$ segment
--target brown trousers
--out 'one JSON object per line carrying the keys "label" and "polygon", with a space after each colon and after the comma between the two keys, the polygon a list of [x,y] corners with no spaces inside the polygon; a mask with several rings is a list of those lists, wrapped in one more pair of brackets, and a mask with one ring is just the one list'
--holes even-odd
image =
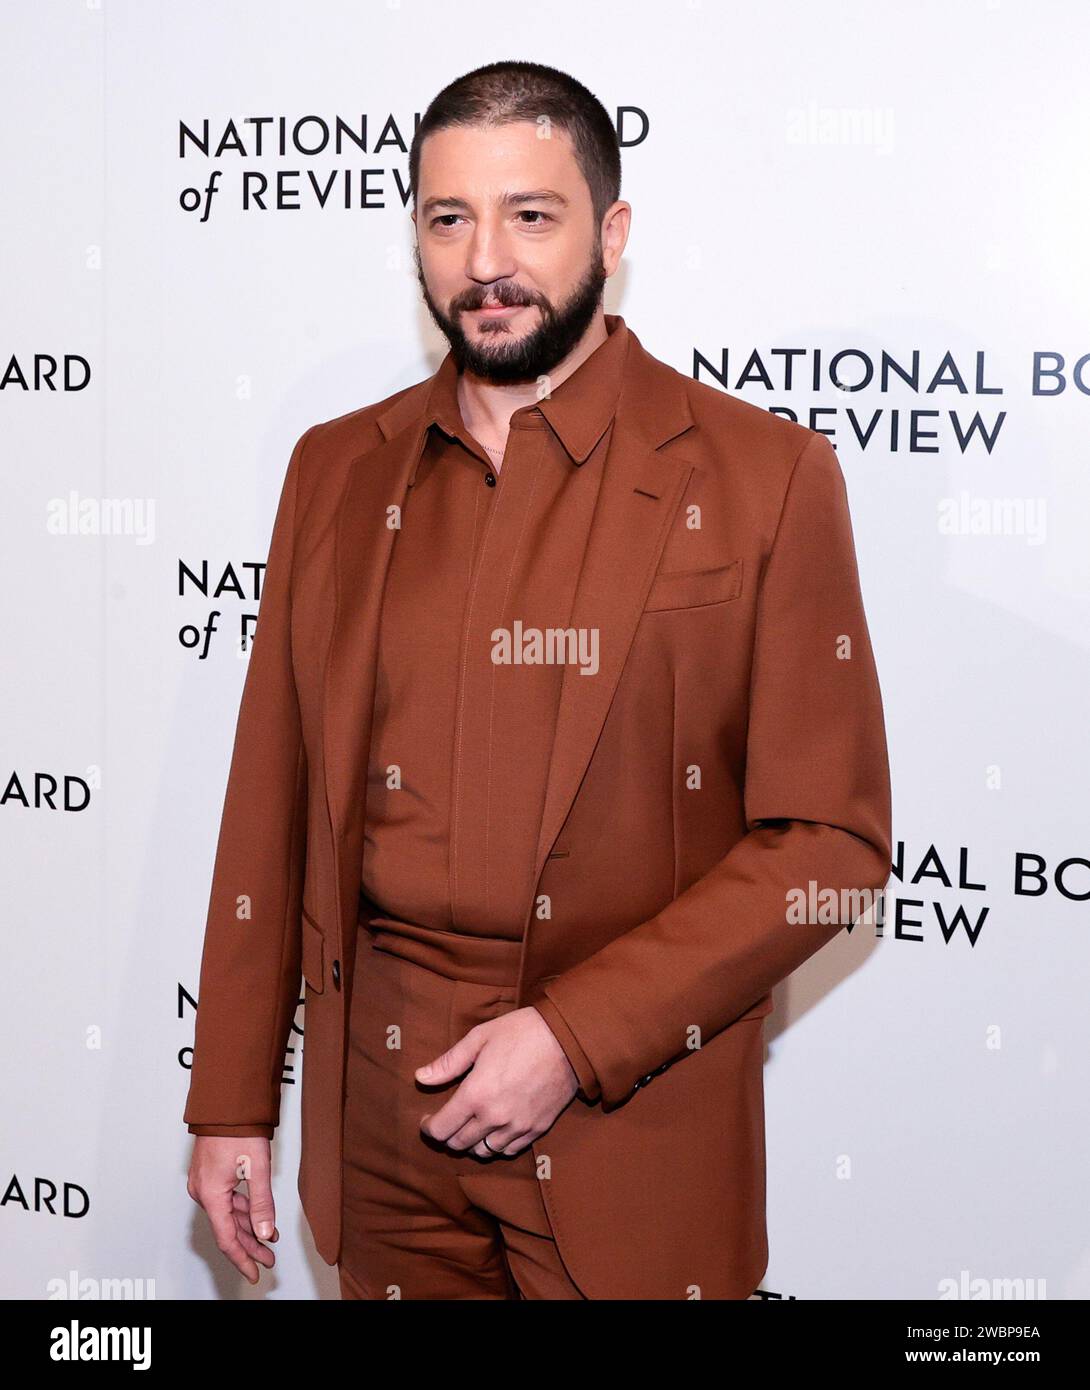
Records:
{"label": "brown trousers", "polygon": [[339,1274],[343,1299],[579,1299],[583,1296],[565,1270],[552,1236],[530,1147],[512,1157],[481,1159],[469,1152],[458,1153],[424,1135],[419,1127],[423,1115],[436,1113],[464,1077],[441,1087],[422,1086],[413,1078],[415,1069],[440,1055],[474,1026],[513,1009],[520,943],[443,933],[402,936],[391,921],[385,930],[360,923],[351,1006],[344,1126],[344,1229]]}

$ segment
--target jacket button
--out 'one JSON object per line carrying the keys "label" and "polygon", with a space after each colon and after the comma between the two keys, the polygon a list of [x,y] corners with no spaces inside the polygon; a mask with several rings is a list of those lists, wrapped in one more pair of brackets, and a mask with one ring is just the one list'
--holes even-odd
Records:
{"label": "jacket button", "polygon": [[491,487],[496,487],[496,479],[493,473],[489,472],[484,475],[485,484]]}
{"label": "jacket button", "polygon": [[341,972],[339,960],[335,959],[332,965],[332,977],[334,985],[337,989],[340,989]]}

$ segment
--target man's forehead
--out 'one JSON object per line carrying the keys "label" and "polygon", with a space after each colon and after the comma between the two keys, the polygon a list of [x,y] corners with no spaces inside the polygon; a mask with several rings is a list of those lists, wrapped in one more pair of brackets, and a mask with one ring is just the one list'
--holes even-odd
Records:
{"label": "man's forehead", "polygon": [[567,132],[557,127],[546,127],[523,121],[496,126],[447,127],[434,132],[424,140],[420,155],[420,184],[442,179],[447,170],[465,159],[477,181],[487,183],[495,182],[509,188],[531,188],[542,182],[546,170],[550,186],[578,173],[574,147]]}

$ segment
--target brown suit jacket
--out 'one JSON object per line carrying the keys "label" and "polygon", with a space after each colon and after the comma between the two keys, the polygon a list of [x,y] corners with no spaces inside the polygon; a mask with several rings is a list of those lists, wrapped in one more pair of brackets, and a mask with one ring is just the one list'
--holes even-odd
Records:
{"label": "brown suit jacket", "polygon": [[[591,677],[567,666],[526,915],[517,1003],[548,996],[588,1057],[602,1090],[595,1102],[577,1096],[534,1146],[558,1250],[589,1298],[746,1298],[766,1271],[763,1027],[773,988],[841,928],[789,921],[789,891],[881,889],[891,868],[890,790],[882,704],[860,591],[844,479],[828,438],[688,378],[651,356],[633,335],[605,473],[570,623],[600,630],[600,671]],[[283,1058],[303,979],[305,1008],[299,1193],[320,1254],[334,1264],[340,1251],[343,1086],[364,832],[366,771],[381,594],[394,536],[387,509],[401,503],[422,443],[425,381],[371,406],[309,428],[293,449],[277,512],[225,799],[202,960],[193,1067],[185,1119],[194,1130],[271,1135],[278,1121]],[[252,903],[252,920],[239,921],[238,901]]]}

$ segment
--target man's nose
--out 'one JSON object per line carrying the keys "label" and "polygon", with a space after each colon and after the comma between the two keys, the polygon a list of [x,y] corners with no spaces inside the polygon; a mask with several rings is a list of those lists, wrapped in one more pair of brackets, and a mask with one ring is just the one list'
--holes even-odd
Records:
{"label": "man's nose", "polygon": [[497,281],[511,279],[516,272],[516,266],[502,230],[484,223],[479,223],[472,233],[467,250],[466,273],[470,278],[488,286]]}

